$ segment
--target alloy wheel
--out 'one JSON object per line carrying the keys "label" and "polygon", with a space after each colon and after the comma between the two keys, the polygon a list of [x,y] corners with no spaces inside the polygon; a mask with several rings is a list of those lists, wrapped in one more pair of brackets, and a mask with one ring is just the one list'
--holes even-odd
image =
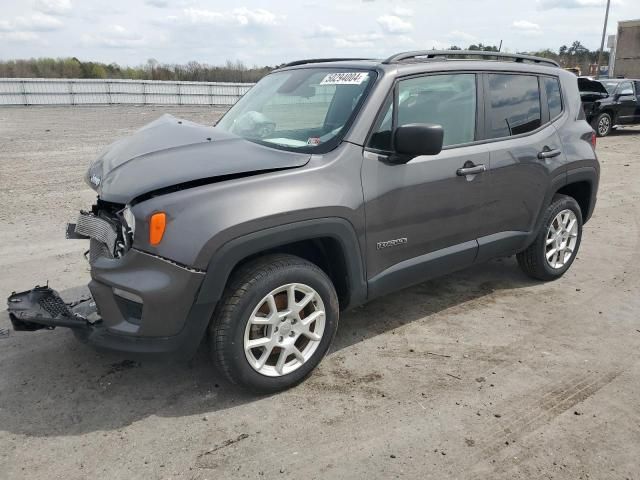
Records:
{"label": "alloy wheel", "polygon": [[605,116],[602,116],[599,121],[598,126],[598,131],[601,136],[603,136],[607,134],[610,128],[611,121],[610,121],[609,117]]}
{"label": "alloy wheel", "polygon": [[546,238],[545,258],[552,269],[559,269],[565,266],[570,260],[574,253],[578,238],[578,220],[576,215],[571,209],[565,209],[558,213],[554,218],[549,227]]}
{"label": "alloy wheel", "polygon": [[246,325],[244,337],[244,350],[247,360],[253,369],[262,375],[274,377],[286,375],[298,369],[313,356],[321,342],[325,328],[326,314],[324,304],[319,294],[307,284],[291,283],[274,289],[259,302],[253,311]]}

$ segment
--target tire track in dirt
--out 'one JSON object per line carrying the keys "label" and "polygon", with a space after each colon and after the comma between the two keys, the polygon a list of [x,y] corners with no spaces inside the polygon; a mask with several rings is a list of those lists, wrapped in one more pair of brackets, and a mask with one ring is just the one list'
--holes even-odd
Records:
{"label": "tire track in dirt", "polygon": [[[524,402],[520,403],[511,399],[500,417],[509,421],[506,425],[502,424],[484,437],[475,440],[477,445],[486,445],[469,457],[470,471],[480,471],[471,476],[464,476],[472,480],[485,480],[487,467],[493,471],[499,466],[491,460],[496,460],[501,451],[546,424],[550,423],[556,418],[593,395],[617,378],[622,373],[621,369],[601,373],[589,373],[567,378],[556,382],[551,382],[543,388],[530,392],[523,396]],[[470,473],[469,468],[465,467],[458,473]],[[503,411],[498,405],[495,411]]]}

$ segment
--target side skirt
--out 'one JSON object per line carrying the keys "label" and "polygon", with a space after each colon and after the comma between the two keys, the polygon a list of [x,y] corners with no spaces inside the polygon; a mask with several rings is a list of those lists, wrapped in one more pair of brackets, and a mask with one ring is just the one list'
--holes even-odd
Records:
{"label": "side skirt", "polygon": [[442,249],[401,262],[383,271],[368,281],[369,300],[406,287],[468,267],[474,263],[478,250],[478,242],[474,240]]}
{"label": "side skirt", "polygon": [[523,250],[532,242],[535,237],[532,232],[512,231],[506,231],[482,237],[478,239],[479,248],[478,255],[476,259],[476,263],[481,263],[492,259],[493,258],[511,256]]}

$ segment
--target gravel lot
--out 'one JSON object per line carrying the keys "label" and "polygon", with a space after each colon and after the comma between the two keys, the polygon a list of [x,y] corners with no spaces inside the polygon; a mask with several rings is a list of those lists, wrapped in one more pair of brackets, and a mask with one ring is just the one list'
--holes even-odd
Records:
{"label": "gravel lot", "polygon": [[[598,142],[602,173],[598,206],[585,231],[579,258],[564,278],[544,285],[522,275],[513,259],[500,260],[404,290],[344,315],[331,353],[306,383],[280,395],[255,398],[227,385],[213,371],[204,349],[190,364],[134,363],[115,355],[98,353],[77,342],[69,330],[14,333],[0,340],[0,477],[37,479],[274,478],[558,479],[640,479],[640,129],[626,129]],[[89,276],[82,242],[64,240],[64,224],[94,199],[82,179],[88,161],[110,142],[166,112],[210,124],[221,110],[198,107],[132,107],[0,108],[0,296],[47,281],[71,300],[81,295]],[[10,328],[5,311],[0,312],[0,328]]]}

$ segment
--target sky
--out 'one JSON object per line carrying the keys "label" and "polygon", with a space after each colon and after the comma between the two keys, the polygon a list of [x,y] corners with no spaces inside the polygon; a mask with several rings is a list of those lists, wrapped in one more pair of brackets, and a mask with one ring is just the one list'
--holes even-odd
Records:
{"label": "sky", "polygon": [[[269,0],[0,0],[0,60],[39,57],[77,57],[84,61],[116,62],[122,65],[141,65],[151,58],[163,63],[185,63],[192,60],[210,64],[222,64],[229,60],[239,60],[250,66],[273,65],[302,58],[335,57],[384,57],[399,51],[448,47],[454,45],[465,47],[472,43],[497,44],[502,40],[505,51],[528,51],[550,48],[554,50],[577,39],[592,50],[599,48],[606,0]],[[612,0],[608,33],[615,33],[618,20],[640,19],[640,0]]]}

